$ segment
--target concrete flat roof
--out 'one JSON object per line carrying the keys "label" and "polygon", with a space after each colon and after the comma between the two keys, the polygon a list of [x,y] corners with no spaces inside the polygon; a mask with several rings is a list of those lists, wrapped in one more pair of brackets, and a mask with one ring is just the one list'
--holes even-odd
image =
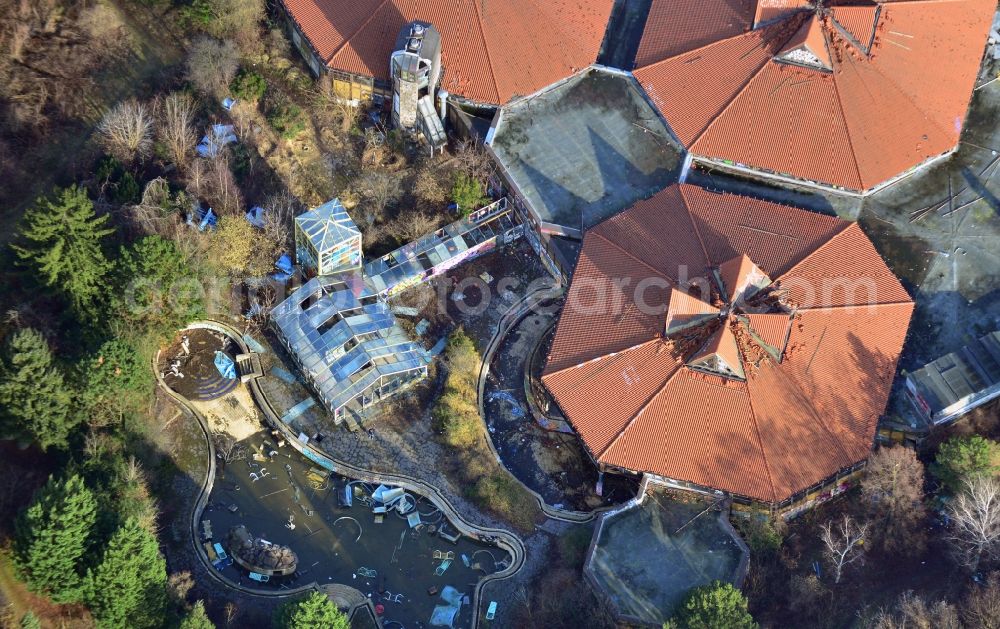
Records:
{"label": "concrete flat roof", "polygon": [[676,181],[681,161],[678,150],[662,120],[646,100],[634,78],[623,73],[597,68],[591,68],[550,89],[503,107],[491,144],[496,155],[516,187],[542,221],[581,232]]}

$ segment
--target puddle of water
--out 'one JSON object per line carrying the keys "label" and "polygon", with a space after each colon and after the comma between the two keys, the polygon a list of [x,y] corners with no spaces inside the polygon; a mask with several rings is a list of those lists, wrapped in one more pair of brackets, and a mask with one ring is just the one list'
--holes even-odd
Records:
{"label": "puddle of water", "polygon": [[[354,587],[385,608],[383,620],[400,622],[408,627],[428,624],[435,606],[444,604],[439,595],[449,585],[471,598],[477,583],[483,576],[501,570],[511,558],[506,551],[462,536],[455,544],[429,531],[431,525],[439,528],[444,521],[443,515],[428,499],[412,494],[425,527],[419,532],[410,527],[405,517],[392,510],[378,524],[370,507],[364,504],[376,486],[352,482],[352,493],[359,492],[351,507],[339,507],[338,492],[349,480],[334,474],[321,483],[309,475],[312,464],[286,445],[273,459],[257,462],[249,459],[232,462],[217,474],[215,486],[202,519],[210,519],[215,541],[223,541],[230,528],[244,524],[252,535],[291,548],[298,556],[298,572],[288,577],[275,577],[265,585],[250,582],[244,570],[234,565],[223,569],[226,576],[245,585],[277,590],[302,586],[314,581],[320,584],[339,583]],[[453,626],[468,627],[472,612],[468,603],[462,606]],[[267,438],[259,434],[243,442],[249,450],[264,444]],[[442,572],[442,562],[451,560]],[[253,482],[251,472],[259,479]],[[291,519],[294,529],[287,526]]]}

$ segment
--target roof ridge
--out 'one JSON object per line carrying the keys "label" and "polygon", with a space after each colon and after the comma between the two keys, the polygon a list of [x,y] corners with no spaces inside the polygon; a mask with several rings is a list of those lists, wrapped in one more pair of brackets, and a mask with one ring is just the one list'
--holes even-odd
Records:
{"label": "roof ridge", "polygon": [[845,224],[841,230],[831,236],[783,273],[773,279],[773,283],[777,284],[785,277],[797,269],[821,251],[831,245],[831,243],[848,231],[853,226],[857,226],[858,222],[845,221],[836,217],[839,220],[843,221]]}
{"label": "roof ridge", "polygon": [[325,61],[326,65],[330,64],[336,56],[340,54],[347,46],[355,36],[359,34],[366,26],[372,22],[377,14],[381,11],[386,4],[392,2],[392,0],[382,0],[371,13],[351,34],[345,37],[343,41],[329,56]]}
{"label": "roof ridge", "polygon": [[583,362],[572,364],[542,375],[541,378],[543,381],[547,378],[560,374],[569,370],[581,367],[586,364],[592,362],[602,360],[614,354],[618,354],[630,352],[662,338],[656,335],[654,338],[623,348],[614,352],[610,352],[602,354]]}
{"label": "roof ridge", "polygon": [[688,184],[680,184],[678,189],[684,206],[687,212],[689,219],[697,237],[701,247],[707,263],[710,268],[715,264],[709,255],[691,210],[689,201],[684,192]]}
{"label": "roof ridge", "polygon": [[[743,94],[747,90],[749,86],[774,59],[773,53],[768,56],[757,70],[749,76],[742,86],[728,101],[725,105],[709,122],[688,144],[690,153],[694,148],[695,144],[713,127]],[[798,32],[798,28],[792,31],[782,43],[781,47],[787,44],[791,39]],[[788,20],[800,15],[806,15],[806,12],[796,12],[783,19]],[[779,21],[766,28],[772,28],[782,23]],[[762,46],[766,41],[762,36],[761,42]]]}
{"label": "roof ridge", "polygon": [[808,311],[831,310],[858,308],[874,308],[884,306],[891,306],[914,305],[914,301],[911,299],[907,301],[877,302],[879,303],[859,305],[860,304],[843,305],[809,306],[803,307],[797,307],[795,311]]}
{"label": "roof ridge", "polygon": [[500,91],[494,67],[492,56],[490,50],[490,43],[486,35],[486,30],[484,26],[482,16],[480,10],[478,0],[468,0],[474,7],[476,15],[478,28],[483,42],[487,63],[489,67],[490,75],[496,95],[497,101],[500,102]]}
{"label": "roof ridge", "polygon": [[629,251],[595,229],[588,233],[598,237],[635,261],[651,270],[658,275],[665,277],[668,280],[674,285],[678,284],[678,281],[663,271],[658,270],[650,264],[642,260]]}
{"label": "roof ridge", "polygon": [[[834,69],[832,80],[833,84],[833,88],[837,103],[837,108],[844,126],[846,136],[850,155],[859,185],[864,189],[865,183],[862,177],[860,166],[858,163],[858,153],[855,149],[854,141],[851,135],[851,129],[848,123],[836,76],[836,69]],[[873,29],[873,34],[877,26],[877,21]],[[837,21],[831,17],[831,21]],[[831,154],[831,162],[834,160]]]}
{"label": "roof ridge", "polygon": [[743,383],[746,391],[753,426],[758,442],[758,446],[763,458],[768,483],[771,488],[771,494],[772,500],[777,500],[777,492],[775,487],[774,480],[766,450],[763,445],[763,441],[756,413],[753,402],[753,397],[750,393],[749,386],[749,379]]}
{"label": "roof ridge", "polygon": [[681,370],[686,367],[682,361],[665,381],[640,407],[601,451],[595,457],[597,460],[603,457],[634,423],[652,402],[657,397],[665,390]]}
{"label": "roof ridge", "polygon": [[[687,55],[701,51],[718,44],[767,30],[776,26],[779,22],[795,15],[795,12],[786,16],[780,18],[776,21],[759,29],[753,29],[746,31],[721,39],[715,40],[694,48],[687,50],[681,51],[675,54],[666,56],[654,62],[635,68],[631,73],[653,67],[668,61]],[[762,45],[765,41],[763,37],[760,37]]]}

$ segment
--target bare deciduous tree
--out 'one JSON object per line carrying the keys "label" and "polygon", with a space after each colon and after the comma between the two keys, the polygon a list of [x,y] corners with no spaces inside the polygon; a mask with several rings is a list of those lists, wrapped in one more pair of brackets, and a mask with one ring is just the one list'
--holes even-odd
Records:
{"label": "bare deciduous tree", "polygon": [[930,604],[911,591],[907,591],[900,596],[896,603],[894,612],[886,609],[879,610],[873,618],[863,625],[868,629],[963,629],[957,611],[954,606],[943,600]]}
{"label": "bare deciduous tree", "polygon": [[869,523],[865,522],[861,523],[857,522],[851,517],[845,514],[839,522],[830,521],[821,527],[821,539],[824,544],[826,556],[834,571],[834,582],[839,583],[843,575],[843,570],[848,566],[856,562],[863,562],[865,554],[864,544],[868,535]]}
{"label": "bare deciduous tree", "polygon": [[455,152],[455,158],[460,169],[474,180],[486,186],[489,178],[493,171],[493,163],[484,147],[476,141],[468,140],[459,143]]}
{"label": "bare deciduous tree", "polygon": [[235,75],[239,65],[239,53],[234,43],[230,41],[220,41],[203,35],[194,41],[189,51],[186,63],[187,77],[200,92],[216,98],[228,92],[228,87]]}
{"label": "bare deciduous tree", "polygon": [[224,608],[224,616],[227,628],[228,627],[232,626],[239,614],[239,609],[236,604],[230,601],[231,602],[227,602]]}
{"label": "bare deciduous tree", "polygon": [[189,570],[169,574],[167,584],[167,591],[172,600],[179,606],[186,604],[188,594],[194,586],[194,581]]}
{"label": "bare deciduous tree", "polygon": [[369,225],[384,220],[387,207],[396,202],[402,194],[400,178],[396,174],[379,171],[373,171],[366,174],[359,183],[365,203],[362,209],[364,213],[364,222]]}
{"label": "bare deciduous tree", "polygon": [[169,154],[170,161],[177,167],[181,169],[186,168],[195,146],[197,139],[197,134],[194,124],[195,103],[189,95],[181,92],[174,92],[164,97],[160,103],[158,109],[160,122],[158,136]]}
{"label": "bare deciduous tree", "polygon": [[961,614],[963,622],[968,629],[1000,629],[1000,573],[994,572],[987,577],[984,587],[971,588],[962,605]]}
{"label": "bare deciduous tree", "polygon": [[197,197],[207,200],[218,214],[235,214],[240,209],[242,202],[240,191],[230,168],[230,160],[228,152],[224,150],[211,159],[198,158],[192,161],[187,174],[187,182],[189,191]]}
{"label": "bare deciduous tree", "polygon": [[236,461],[245,459],[247,455],[247,448],[239,442],[232,436],[227,433],[219,432],[215,432],[213,437],[217,454],[226,465]]}
{"label": "bare deciduous tree", "polygon": [[927,512],[923,504],[923,490],[924,468],[913,450],[902,446],[881,448],[869,457],[865,478],[861,481],[862,492],[869,502],[873,518],[878,522],[877,528],[882,541],[882,547],[891,552],[907,552],[918,555],[924,548],[923,522]]}
{"label": "bare deciduous tree", "polygon": [[1000,483],[994,476],[977,476],[965,481],[963,492],[960,492],[949,505],[948,511],[952,521],[948,538],[957,561],[973,573],[977,571],[980,563],[984,558],[992,560],[1000,549]]}
{"label": "bare deciduous tree", "polygon": [[98,130],[104,148],[120,162],[129,163],[137,158],[142,159],[149,155],[152,145],[153,118],[144,105],[133,100],[129,100],[118,104],[104,115],[98,126]]}

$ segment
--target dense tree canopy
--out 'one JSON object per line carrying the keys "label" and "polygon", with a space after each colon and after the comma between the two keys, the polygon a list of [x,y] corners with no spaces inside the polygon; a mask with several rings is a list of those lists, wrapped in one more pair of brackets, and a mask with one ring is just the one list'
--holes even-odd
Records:
{"label": "dense tree canopy", "polygon": [[747,610],[747,601],[741,592],[728,583],[715,581],[711,584],[692,589],[678,609],[673,624],[682,629],[716,629],[722,627],[729,629],[756,629],[757,625]]}
{"label": "dense tree canopy", "polygon": [[0,357],[0,429],[5,437],[34,441],[44,449],[55,447],[65,447],[70,433],[77,423],[72,411],[72,395],[54,361],[47,342],[41,334],[29,327],[13,332]]}
{"label": "dense tree canopy", "polygon": [[134,518],[130,518],[110,539],[97,566],[88,574],[87,603],[97,622],[99,627],[154,627],[162,624],[166,600],[166,566],[155,535]]}
{"label": "dense tree canopy", "polygon": [[20,234],[24,243],[13,246],[18,257],[34,271],[46,286],[53,288],[66,296],[75,312],[82,320],[93,321],[97,318],[106,288],[106,278],[112,266],[103,252],[102,240],[115,231],[106,227],[108,215],[97,216],[85,190],[74,185],[66,189],[57,189],[51,198],[39,198],[36,203],[25,215],[25,225]]}
{"label": "dense tree canopy", "polygon": [[319,592],[312,592],[304,598],[287,603],[278,609],[275,616],[274,624],[277,629],[349,629],[349,620],[326,595]]}
{"label": "dense tree canopy", "polygon": [[144,237],[129,248],[123,249],[119,269],[119,285],[114,298],[115,310],[120,317],[156,332],[168,332],[204,315],[204,291],[196,274],[192,274],[192,266],[173,241],[155,235]]}
{"label": "dense tree canopy", "polygon": [[965,482],[983,474],[996,474],[1000,469],[1000,448],[996,442],[977,435],[959,437],[953,437],[940,446],[932,471],[950,493],[957,494],[962,490]]}
{"label": "dense tree canopy", "polygon": [[87,550],[89,540],[96,518],[97,503],[92,493],[79,476],[74,475],[64,479],[50,478],[48,482],[36,495],[32,503],[17,521],[14,548],[14,561],[18,573],[32,591],[47,594],[57,603],[79,602],[83,597],[81,562]]}

